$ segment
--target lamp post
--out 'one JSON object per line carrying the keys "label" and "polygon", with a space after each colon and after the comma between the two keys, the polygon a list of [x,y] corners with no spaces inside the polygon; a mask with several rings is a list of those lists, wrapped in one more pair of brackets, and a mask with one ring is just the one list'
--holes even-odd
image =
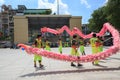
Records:
{"label": "lamp post", "polygon": [[59,16],[59,0],[57,0],[57,13]]}

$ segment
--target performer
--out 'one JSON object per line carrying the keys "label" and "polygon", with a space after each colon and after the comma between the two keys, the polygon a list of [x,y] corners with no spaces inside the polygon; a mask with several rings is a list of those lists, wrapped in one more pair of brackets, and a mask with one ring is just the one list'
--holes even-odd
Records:
{"label": "performer", "polygon": [[50,43],[47,38],[45,41],[45,50],[51,51],[50,44]]}
{"label": "performer", "polygon": [[[34,44],[34,47],[39,48],[41,49],[42,47],[42,42],[41,35],[37,35],[37,39],[36,37]],[[36,67],[36,61],[40,62],[39,63],[39,67],[42,68],[43,67],[42,62],[42,56],[35,54],[34,57],[34,67]]]}
{"label": "performer", "polygon": [[99,37],[100,46],[99,47],[99,52],[102,52],[103,50],[103,38],[101,37]]}
{"label": "performer", "polygon": [[[96,47],[96,43],[98,40],[98,38],[97,38],[95,33],[94,32],[92,39],[91,37],[90,42],[92,50],[92,54],[97,54],[98,52],[98,48]],[[96,61],[92,62],[93,65],[98,65],[98,60],[94,60]]]}
{"label": "performer", "polygon": [[98,41],[97,39],[96,44],[97,52],[102,52],[103,50],[103,42],[102,37],[98,36],[97,35]]}
{"label": "performer", "polygon": [[[80,53],[79,55],[78,48],[77,35],[73,35],[73,37],[71,49],[71,55],[73,56],[77,56],[79,60]],[[75,63],[74,65],[72,61],[71,63],[71,66],[76,66]],[[78,62],[78,66],[82,66],[83,65]]]}
{"label": "performer", "polygon": [[60,53],[62,54],[62,42],[61,37],[58,42],[59,48],[58,48]]}
{"label": "performer", "polygon": [[83,38],[79,38],[80,42],[79,40],[80,50],[80,52],[83,54],[81,55],[85,55],[84,43],[84,39]]}

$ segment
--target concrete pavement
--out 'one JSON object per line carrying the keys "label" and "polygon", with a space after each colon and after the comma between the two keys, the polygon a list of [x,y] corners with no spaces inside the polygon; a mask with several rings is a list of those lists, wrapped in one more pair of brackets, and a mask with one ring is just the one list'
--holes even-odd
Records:
{"label": "concrete pavement", "polygon": [[[0,80],[35,80],[120,80],[120,53],[118,53],[104,60],[101,60],[100,63],[101,66],[93,66],[90,62],[88,63],[83,63],[83,67],[72,67],[70,66],[70,62],[66,62],[50,59],[43,57],[43,63],[45,66],[45,68],[44,69],[36,68],[33,67],[33,55],[29,55],[25,53],[27,52],[17,49],[12,49],[6,48],[8,49],[0,49]],[[70,52],[70,48],[63,48],[63,53],[69,54]],[[89,47],[85,47],[86,53],[90,53],[91,52],[91,48]],[[58,48],[52,48],[52,51],[58,52]]]}

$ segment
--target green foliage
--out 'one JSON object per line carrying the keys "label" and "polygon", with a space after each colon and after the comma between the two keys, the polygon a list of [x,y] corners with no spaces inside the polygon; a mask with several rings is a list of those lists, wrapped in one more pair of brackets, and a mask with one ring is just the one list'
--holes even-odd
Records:
{"label": "green foliage", "polygon": [[47,9],[46,14],[51,14],[52,12],[52,10],[48,10]]}
{"label": "green foliage", "polygon": [[107,2],[106,6],[104,6],[100,8],[99,8],[93,12],[91,16],[92,16],[89,20],[89,25],[88,25],[92,32],[93,31],[97,31],[97,32],[102,28],[104,23],[107,22],[109,22],[118,29],[120,30],[120,17],[119,19],[120,11],[120,0],[108,0],[108,4]]}
{"label": "green foliage", "polygon": [[102,7],[98,9],[93,12],[92,17],[93,18],[89,19],[89,25],[88,25],[92,32],[93,30],[94,32],[97,31],[98,32],[102,27],[105,22],[107,22],[106,16],[107,18],[107,16],[105,12],[105,7]]}
{"label": "green foliage", "polygon": [[118,29],[120,30],[120,17],[119,19],[120,11],[120,0],[108,0],[108,2],[106,8],[106,12],[108,16],[107,17],[108,21],[114,26]]}

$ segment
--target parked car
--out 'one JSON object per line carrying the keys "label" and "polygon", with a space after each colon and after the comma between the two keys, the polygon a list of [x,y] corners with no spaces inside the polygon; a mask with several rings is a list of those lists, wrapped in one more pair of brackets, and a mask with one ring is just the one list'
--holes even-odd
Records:
{"label": "parked car", "polygon": [[113,44],[113,40],[112,35],[107,35],[109,36],[104,36],[104,41],[103,45],[106,46],[112,46]]}
{"label": "parked car", "polygon": [[9,41],[1,41],[0,44],[0,48],[11,48],[12,47],[12,43]]}
{"label": "parked car", "polygon": [[58,43],[56,42],[51,42],[50,45],[52,47],[58,47]]}

